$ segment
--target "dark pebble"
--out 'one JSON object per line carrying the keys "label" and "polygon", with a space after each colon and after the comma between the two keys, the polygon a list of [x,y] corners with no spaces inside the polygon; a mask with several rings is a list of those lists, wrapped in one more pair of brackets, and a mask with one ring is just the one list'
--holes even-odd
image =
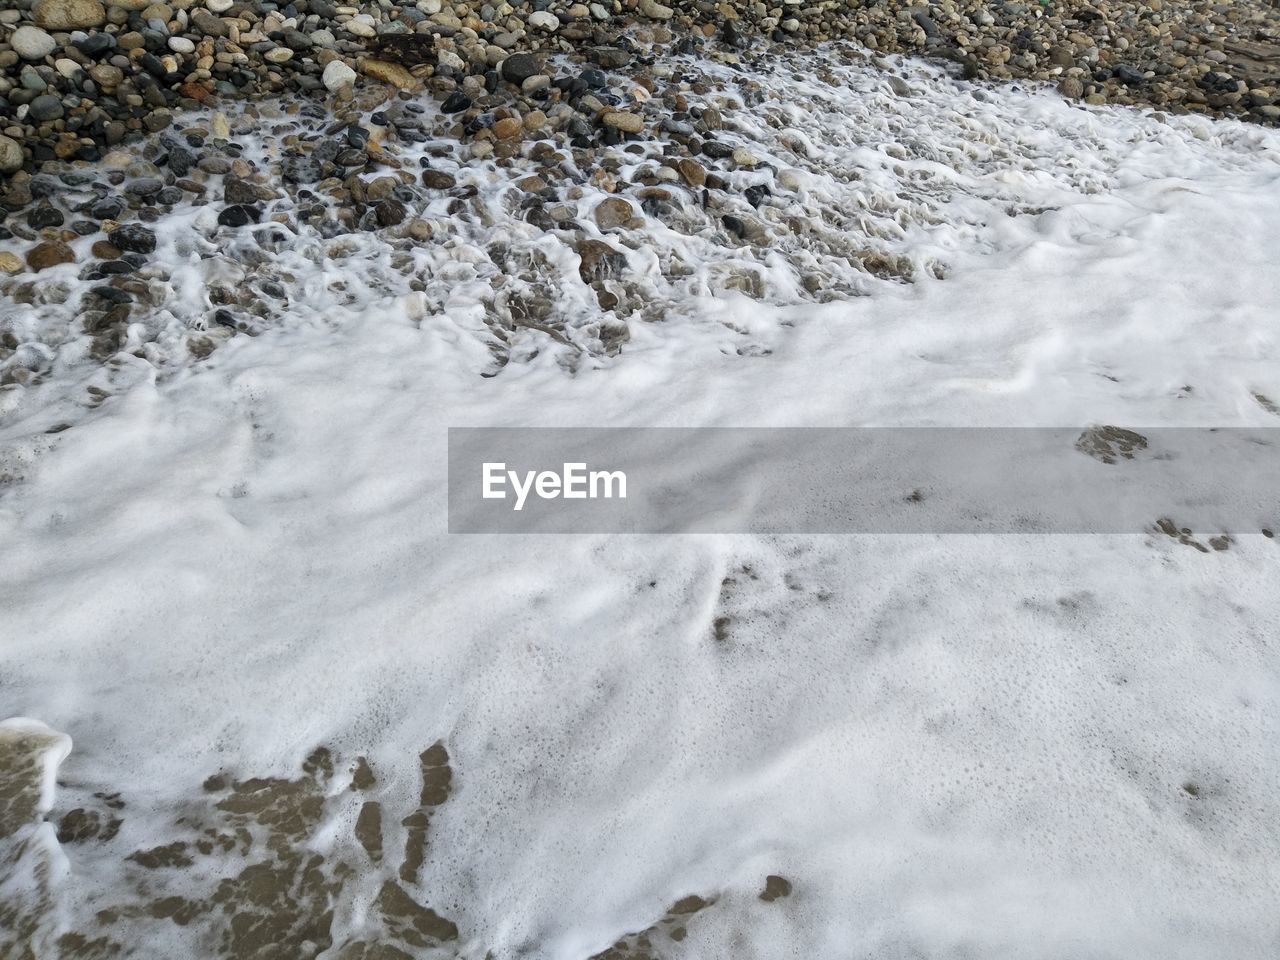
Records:
{"label": "dark pebble", "polygon": [[388,199],[378,204],[375,210],[376,219],[380,227],[387,227],[400,224],[406,218],[406,208],[401,202],[395,199]]}
{"label": "dark pebble", "polygon": [[156,248],[156,235],[152,230],[137,224],[125,224],[110,232],[108,238],[112,244],[120,250],[141,253],[152,253]]}
{"label": "dark pebble", "polygon": [[63,213],[45,201],[31,208],[27,214],[27,225],[34,229],[59,226],[63,224],[65,220]]}
{"label": "dark pebble", "polygon": [[224,183],[223,199],[230,204],[249,204],[254,203],[259,199],[254,185],[239,178],[228,176]]}
{"label": "dark pebble", "polygon": [[254,223],[258,223],[261,217],[261,210],[257,207],[244,204],[235,204],[223,210],[217,217],[219,225],[233,227],[239,227]]}
{"label": "dark pebble", "polygon": [[471,106],[472,102],[468,96],[459,90],[454,92],[447,97],[441,106],[442,112],[449,114],[461,112],[466,110]]}
{"label": "dark pebble", "polygon": [[91,288],[90,292],[104,301],[114,304],[128,304],[133,302],[133,297],[128,293],[108,285],[99,285]]}
{"label": "dark pebble", "polygon": [[501,68],[502,78],[517,85],[521,84],[527,79],[541,72],[541,67],[534,55],[526,54],[514,54],[502,61]]}

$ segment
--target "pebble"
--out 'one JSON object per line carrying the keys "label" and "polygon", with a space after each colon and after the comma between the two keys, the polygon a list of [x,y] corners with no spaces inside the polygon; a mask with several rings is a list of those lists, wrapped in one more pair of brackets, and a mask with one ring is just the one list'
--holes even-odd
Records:
{"label": "pebble", "polygon": [[10,137],[0,134],[0,173],[12,173],[20,169],[23,163],[23,155],[21,145]]}
{"label": "pebble", "polygon": [[33,99],[29,105],[28,116],[40,123],[60,119],[64,113],[63,103],[58,97],[48,94],[44,94]]}
{"label": "pebble", "polygon": [[100,26],[106,21],[106,12],[100,0],[38,0],[32,9],[37,26],[57,31],[82,30]]}
{"label": "pebble", "polygon": [[322,83],[329,92],[335,92],[342,88],[354,84],[357,77],[356,72],[341,60],[333,60],[325,66],[322,76]]}
{"label": "pebble", "polygon": [[602,122],[606,125],[628,133],[637,133],[644,129],[644,119],[637,114],[619,111],[610,111],[603,114]]}
{"label": "pebble", "polygon": [[74,253],[68,245],[62,242],[54,240],[40,243],[29,251],[26,258],[28,267],[35,273],[57,265],[68,263],[74,263],[76,259]]}
{"label": "pebble", "polygon": [[154,252],[156,248],[156,236],[154,231],[137,224],[125,224],[113,230],[108,234],[108,238],[113,246],[122,251],[148,254]]}
{"label": "pebble", "polygon": [[629,202],[621,198],[613,197],[602,201],[594,208],[593,217],[598,227],[602,230],[608,230],[626,225],[634,215],[634,210]]}
{"label": "pebble", "polygon": [[34,26],[24,25],[15,30],[9,38],[9,42],[13,50],[21,58],[31,61],[39,61],[51,54],[58,45],[54,38],[44,30]]}

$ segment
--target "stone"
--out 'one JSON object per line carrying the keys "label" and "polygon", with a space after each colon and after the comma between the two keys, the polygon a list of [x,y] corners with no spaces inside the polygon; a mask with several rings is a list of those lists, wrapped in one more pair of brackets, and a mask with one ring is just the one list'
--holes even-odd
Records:
{"label": "stone", "polygon": [[241,227],[253,223],[258,223],[261,217],[261,210],[257,207],[244,204],[234,204],[224,209],[218,216],[217,221],[219,225],[233,227]]}
{"label": "stone", "polygon": [[440,108],[443,113],[449,114],[462,112],[470,108],[472,104],[472,99],[460,90],[456,90],[443,101]]}
{"label": "stone", "polygon": [[536,57],[529,54],[515,54],[504,59],[501,66],[502,78],[517,85],[522,84],[525,80],[542,72],[541,67]]}
{"label": "stone", "polygon": [[1070,99],[1080,99],[1084,93],[1084,89],[1082,81],[1076,77],[1064,77],[1058,85],[1058,91],[1064,97]]}
{"label": "stone", "polygon": [[626,266],[626,256],[604,241],[593,239],[583,239],[578,242],[576,249],[580,259],[579,272],[581,279],[587,284],[617,276]]}
{"label": "stone", "polygon": [[375,208],[375,218],[380,227],[394,226],[403,222],[407,214],[405,206],[395,198],[389,198],[377,204]]}
{"label": "stone", "polygon": [[446,190],[451,189],[456,186],[456,180],[452,174],[442,171],[426,169],[421,173],[421,180],[424,186],[430,189]]}
{"label": "stone", "polygon": [[139,224],[124,224],[108,233],[108,238],[113,246],[122,251],[148,254],[154,252],[156,248],[156,236],[153,231]]}
{"label": "stone", "polygon": [[230,29],[227,23],[219,17],[213,15],[205,10],[197,9],[190,13],[190,24],[197,30],[207,36],[218,38],[229,37]]}
{"label": "stone", "polygon": [[32,9],[34,21],[39,27],[58,31],[81,30],[102,26],[106,20],[106,11],[100,0],[39,0]]}
{"label": "stone", "polygon": [[175,36],[168,39],[167,44],[170,50],[181,55],[189,55],[195,52],[195,43],[188,38]]}
{"label": "stone", "polygon": [[63,213],[47,201],[42,201],[28,210],[26,218],[28,226],[37,230],[49,227],[61,226],[65,219]]}
{"label": "stone", "polygon": [[356,71],[342,61],[335,59],[326,65],[322,74],[322,83],[329,92],[335,92],[344,87],[354,84],[357,77]]}
{"label": "stone", "polygon": [[361,72],[375,80],[393,85],[400,89],[408,91],[414,89],[417,85],[417,81],[405,67],[391,62],[372,59],[360,61]]}
{"label": "stone", "polygon": [[501,140],[506,140],[513,139],[519,136],[522,129],[522,125],[520,120],[515,118],[505,118],[496,122],[492,129],[495,137]]}
{"label": "stone", "polygon": [[103,32],[91,33],[82,39],[73,41],[73,45],[82,53],[89,57],[98,57],[115,48],[116,42],[114,35]]}
{"label": "stone", "polygon": [[32,271],[38,272],[57,265],[76,262],[74,252],[64,243],[60,241],[48,241],[39,244],[28,252],[26,259],[29,267]]}
{"label": "stone", "polygon": [[626,225],[634,215],[634,211],[630,203],[623,198],[613,197],[601,201],[596,207],[593,213],[594,220],[601,230],[608,230]]}
{"label": "stone", "polygon": [[51,54],[58,45],[52,36],[44,30],[37,27],[24,25],[13,32],[9,39],[10,45],[20,58],[30,61],[39,61]]}
{"label": "stone", "polygon": [[529,27],[551,32],[558,30],[560,26],[560,20],[553,14],[546,11],[535,11],[526,17],[526,23]]}
{"label": "stone", "polygon": [[224,180],[223,200],[230,204],[247,204],[257,202],[258,198],[256,187],[252,183],[236,177],[229,176]]}
{"label": "stone", "polygon": [[[595,47],[588,51],[588,56],[594,62],[607,69],[619,69],[631,62],[632,54],[626,50],[615,47]],[[605,84],[602,74],[598,71],[584,71],[584,80],[586,72],[600,74],[600,83],[589,83],[588,85],[594,88],[602,88]]]}
{"label": "stone", "polygon": [[89,68],[88,73],[95,83],[105,90],[113,90],[120,85],[124,77],[122,70],[111,64],[99,64]]}
{"label": "stone", "polygon": [[692,188],[698,189],[704,186],[706,181],[706,172],[704,167],[695,160],[688,158],[682,158],[676,162],[676,168],[685,183]]}
{"label": "stone", "polygon": [[674,12],[672,8],[656,2],[656,0],[640,0],[638,7],[639,12],[643,15],[652,19],[666,20],[671,18]]}
{"label": "stone", "polygon": [[619,111],[609,111],[602,116],[602,122],[606,125],[627,133],[638,133],[644,128],[643,118],[636,114]]}
{"label": "stone", "polygon": [[801,173],[797,170],[788,168],[780,171],[777,175],[776,181],[779,187],[786,190],[794,192],[799,190],[802,185]]}
{"label": "stone", "polygon": [[321,166],[316,160],[308,156],[302,157],[286,157],[281,163],[281,175],[285,181],[297,184],[307,184],[314,183],[320,180],[322,176]]}
{"label": "stone", "polygon": [[277,47],[268,51],[263,55],[263,59],[270,63],[278,65],[287,62],[293,58],[294,51],[287,47]]}
{"label": "stone", "polygon": [[28,116],[36,122],[46,122],[59,119],[64,115],[64,109],[61,101],[58,97],[48,94],[43,94],[30,102]]}
{"label": "stone", "polygon": [[11,274],[21,272],[24,268],[22,260],[15,254],[9,251],[0,251],[0,272],[10,273]]}
{"label": "stone", "polygon": [[15,172],[21,168],[23,163],[23,154],[21,146],[16,140],[4,135],[0,135],[0,173],[6,174]]}

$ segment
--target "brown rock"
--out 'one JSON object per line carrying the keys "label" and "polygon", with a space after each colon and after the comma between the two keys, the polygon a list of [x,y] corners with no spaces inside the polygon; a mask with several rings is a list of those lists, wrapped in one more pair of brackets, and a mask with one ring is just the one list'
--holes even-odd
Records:
{"label": "brown rock", "polygon": [[121,251],[111,243],[105,240],[99,240],[94,243],[91,248],[91,253],[95,258],[105,260],[112,260],[119,259],[121,255]]}
{"label": "brown rock", "polygon": [[49,241],[36,245],[27,255],[27,263],[31,270],[38,272],[50,267],[66,263],[74,263],[76,258],[73,251],[64,243],[60,241]]}
{"label": "brown rock", "polygon": [[59,31],[67,31],[101,26],[106,21],[106,13],[103,4],[97,0],[39,0],[32,9],[36,24],[45,29]]}
{"label": "brown rock", "polygon": [[446,190],[451,189],[456,185],[456,180],[453,175],[446,172],[427,169],[422,172],[421,176],[421,180],[424,186],[430,189]]}
{"label": "brown rock", "polygon": [[1082,82],[1077,77],[1065,77],[1059,82],[1058,89],[1062,96],[1069,99],[1078,99],[1082,97],[1084,91]]}
{"label": "brown rock", "polygon": [[595,239],[583,239],[578,242],[576,250],[580,258],[579,273],[584,283],[607,279],[620,273],[626,267],[626,259],[624,255],[609,244]]}
{"label": "brown rock", "polygon": [[371,59],[367,59],[360,62],[359,66],[362,73],[380,82],[391,84],[402,90],[413,90],[417,85],[417,81],[405,67],[391,62]]}
{"label": "brown rock", "polygon": [[604,200],[596,206],[593,215],[597,225],[602,230],[607,230],[623,226],[630,221],[634,214],[633,208],[629,202],[621,198],[613,197]]}
{"label": "brown rock", "polygon": [[520,135],[522,128],[521,120],[514,118],[505,118],[497,121],[492,128],[495,137],[502,140],[514,139]]}
{"label": "brown rock", "polygon": [[636,114],[619,111],[609,111],[602,116],[602,123],[628,133],[638,133],[644,128],[643,118]]}
{"label": "brown rock", "polygon": [[676,162],[676,168],[681,177],[688,186],[697,189],[702,188],[706,182],[706,171],[699,162],[689,158],[682,158]]}

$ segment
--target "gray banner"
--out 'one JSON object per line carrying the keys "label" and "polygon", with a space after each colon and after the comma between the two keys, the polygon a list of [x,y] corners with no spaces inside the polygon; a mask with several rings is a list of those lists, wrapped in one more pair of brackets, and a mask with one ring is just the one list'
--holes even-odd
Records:
{"label": "gray banner", "polygon": [[1192,428],[1128,429],[1104,426],[1084,428],[454,428],[449,430],[449,531],[455,533],[1098,533],[1237,534],[1267,532],[1280,521],[1280,429]]}

